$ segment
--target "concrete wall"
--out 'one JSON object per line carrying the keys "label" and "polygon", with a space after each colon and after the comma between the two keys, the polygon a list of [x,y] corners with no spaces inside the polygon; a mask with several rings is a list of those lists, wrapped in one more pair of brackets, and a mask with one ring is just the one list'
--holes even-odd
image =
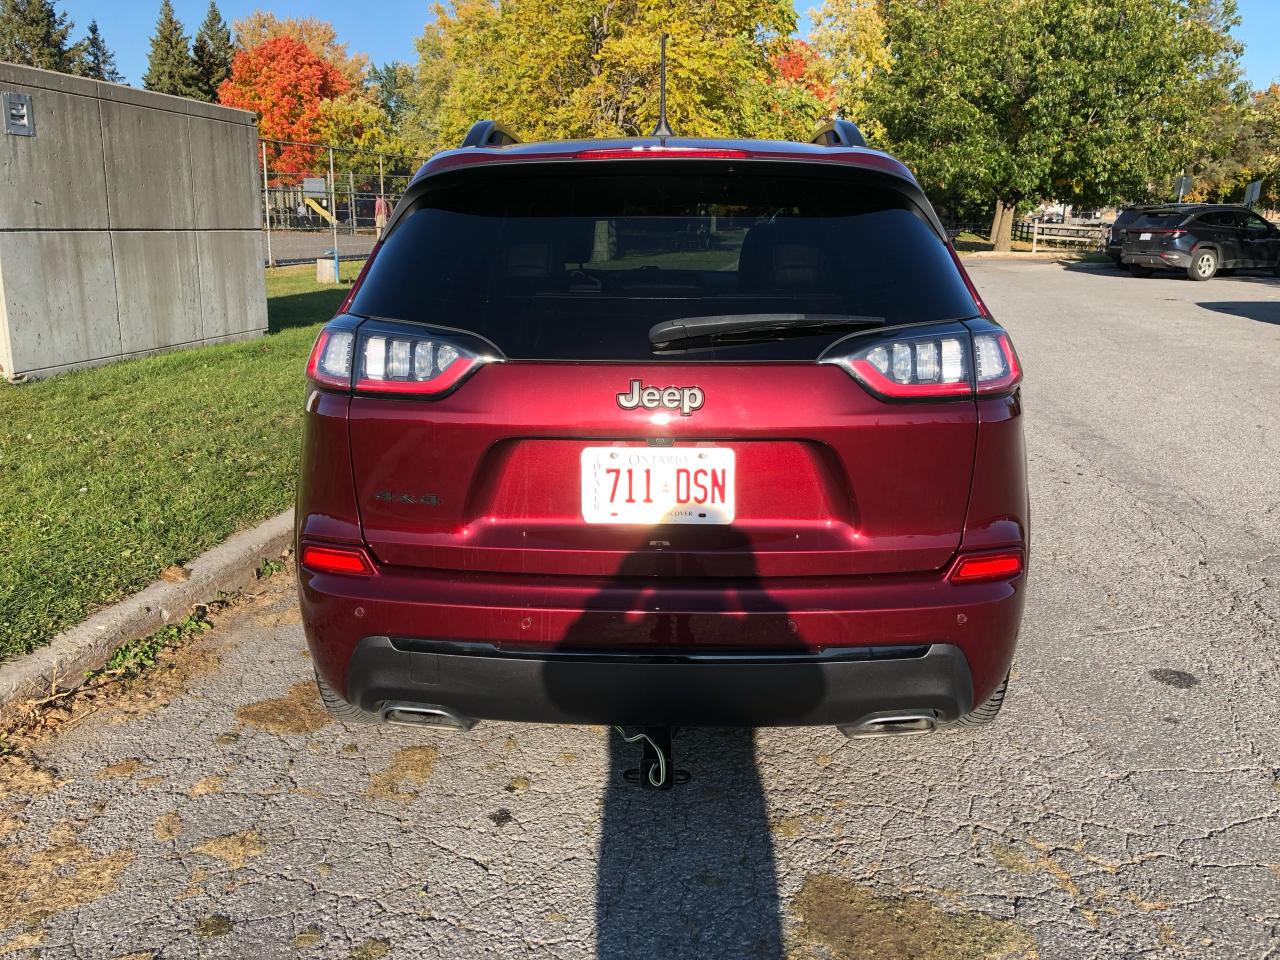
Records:
{"label": "concrete wall", "polygon": [[0,90],[30,95],[37,135],[28,138],[0,132],[0,373],[7,378],[47,375],[76,367],[177,347],[259,336],[267,326],[260,225],[255,122],[250,112],[0,62]]}

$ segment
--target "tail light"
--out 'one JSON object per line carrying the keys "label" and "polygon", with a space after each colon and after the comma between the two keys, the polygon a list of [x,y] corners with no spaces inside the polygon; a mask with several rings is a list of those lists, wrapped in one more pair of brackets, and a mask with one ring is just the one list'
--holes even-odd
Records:
{"label": "tail light", "polygon": [[1023,570],[1023,557],[1020,551],[1007,553],[990,554],[962,557],[955,563],[947,579],[953,582],[971,582],[1010,578],[1021,574]]}
{"label": "tail light", "polygon": [[[904,335],[878,339],[852,352],[824,356],[820,362],[839,365],[872,392],[882,397],[896,400],[970,398],[976,395],[990,395],[1009,391],[1021,381],[1020,365],[1007,333],[993,326],[974,334],[964,327],[955,326],[931,335]],[[835,344],[837,350],[844,344]]]}
{"label": "tail light", "polygon": [[372,576],[375,572],[372,564],[363,550],[359,548],[318,546],[307,544],[301,548],[300,562],[303,567],[318,573],[331,573],[358,576]]}
{"label": "tail light", "polygon": [[501,359],[486,343],[472,336],[413,325],[366,321],[357,329],[330,326],[322,330],[312,351],[307,370],[308,377],[319,386],[367,393],[441,397],[450,393],[481,366]]}

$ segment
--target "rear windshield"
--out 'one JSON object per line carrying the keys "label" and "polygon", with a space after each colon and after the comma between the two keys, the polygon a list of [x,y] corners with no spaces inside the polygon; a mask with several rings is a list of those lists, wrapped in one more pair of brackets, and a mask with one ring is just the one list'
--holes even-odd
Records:
{"label": "rear windshield", "polygon": [[1144,214],[1134,222],[1133,228],[1138,229],[1152,228],[1157,229],[1170,229],[1178,226],[1191,216],[1185,212],[1154,212]]}
{"label": "rear windshield", "polygon": [[[389,235],[352,307],[352,313],[453,327],[484,335],[512,359],[613,360],[654,359],[648,330],[659,322],[703,315],[810,314],[882,317],[886,325],[924,323],[973,317],[975,306],[943,243],[909,199],[897,191],[843,174],[841,178],[680,169],[668,161],[670,172],[574,173],[519,174],[498,170],[457,180],[425,194]],[[700,360],[811,359],[846,332],[830,332],[749,344],[713,345],[694,353],[661,358]]]}

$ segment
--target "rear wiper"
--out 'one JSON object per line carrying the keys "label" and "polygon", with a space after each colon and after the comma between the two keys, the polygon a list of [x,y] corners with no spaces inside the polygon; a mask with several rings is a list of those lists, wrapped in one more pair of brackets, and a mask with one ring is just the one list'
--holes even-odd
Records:
{"label": "rear wiper", "polygon": [[752,343],[825,332],[860,329],[885,325],[885,318],[837,314],[771,313],[767,314],[735,314],[687,317],[663,322],[652,327],[649,333],[650,345],[659,350],[694,341],[722,343]]}

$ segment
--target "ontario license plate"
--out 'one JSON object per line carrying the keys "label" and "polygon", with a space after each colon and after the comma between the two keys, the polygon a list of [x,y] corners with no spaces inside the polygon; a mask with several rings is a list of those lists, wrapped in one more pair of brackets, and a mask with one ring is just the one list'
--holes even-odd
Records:
{"label": "ontario license plate", "polygon": [[1152,234],[1148,232],[1143,232],[1145,233],[1141,233],[1139,238],[1141,241],[1152,240]]}
{"label": "ontario license plate", "polygon": [[581,452],[582,516],[587,523],[646,525],[673,524],[730,524],[735,517],[735,451],[729,448],[678,448],[586,447]]}

